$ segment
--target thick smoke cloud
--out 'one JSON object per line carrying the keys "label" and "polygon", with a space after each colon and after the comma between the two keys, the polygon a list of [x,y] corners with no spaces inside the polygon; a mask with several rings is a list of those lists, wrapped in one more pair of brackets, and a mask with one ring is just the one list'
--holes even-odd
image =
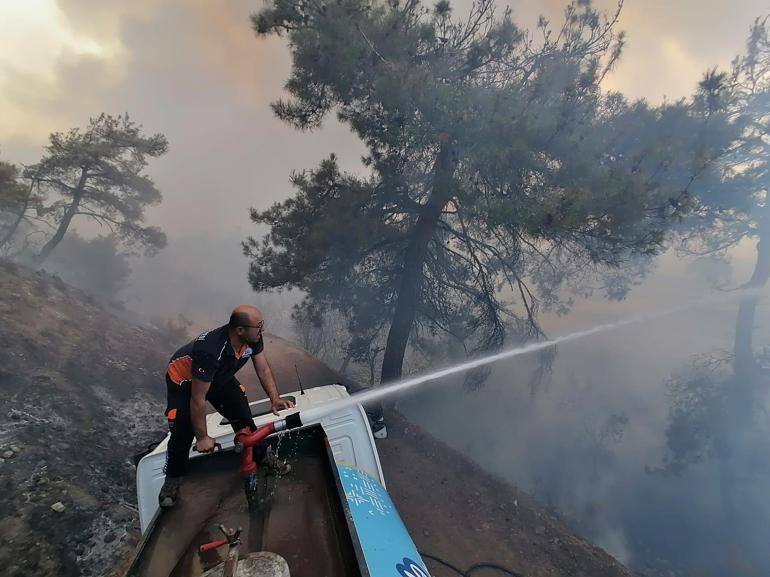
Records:
{"label": "thick smoke cloud", "polygon": [[[169,236],[169,248],[153,259],[135,261],[127,297],[141,312],[153,315],[162,312],[172,318],[181,313],[193,320],[196,329],[212,321],[212,310],[228,311],[237,302],[255,300],[246,280],[247,264],[238,243],[255,231],[248,218],[248,207],[264,208],[290,194],[290,171],[314,166],[333,149],[350,169],[357,166],[361,148],[347,129],[333,123],[318,134],[303,134],[287,128],[274,119],[268,103],[279,96],[289,68],[288,54],[281,42],[256,40],[247,19],[258,6],[245,0],[222,3],[145,1],[128,6],[121,2],[94,3],[68,0],[59,5],[74,28],[113,48],[115,54],[110,58],[64,56],[56,68],[56,88],[26,102],[29,116],[42,115],[51,121],[48,132],[84,124],[88,117],[101,111],[128,112],[149,131],[165,133],[170,143],[170,151],[148,170],[164,194],[163,204],[148,211],[148,221],[163,228]],[[39,134],[29,139],[18,137],[2,143],[3,157],[18,162],[35,162],[46,136]],[[82,221],[74,225],[83,235],[93,235],[98,229]],[[20,100],[29,84],[18,78]],[[282,316],[287,312],[281,303],[270,316]],[[161,270],[165,282],[154,282]]]}
{"label": "thick smoke cloud", "polygon": [[[724,525],[716,462],[707,460],[678,477],[653,474],[648,471],[660,466],[665,452],[669,399],[666,382],[672,374],[689,366],[694,356],[732,350],[738,299],[692,310],[560,346],[550,378],[533,393],[529,377],[538,364],[535,357],[498,363],[482,390],[470,392],[462,388],[462,379],[430,386],[398,402],[399,409],[486,468],[528,490],[593,541],[646,574],[659,575],[686,569],[698,574],[717,575],[719,567],[731,567],[742,554],[730,551],[726,540],[733,528]],[[614,304],[590,302],[578,307],[573,317],[544,319],[547,330],[553,336],[636,314],[684,305],[711,294],[699,268],[686,267],[683,262],[668,254],[655,274],[633,292],[626,301]],[[763,483],[749,485],[757,507],[740,511],[745,534],[760,537],[770,515],[770,492]],[[744,564],[755,563],[748,575],[765,575],[769,561],[759,540],[745,544],[752,557],[743,558]],[[755,338],[758,345],[770,342],[770,303],[765,299],[758,310]],[[757,439],[745,446],[747,453],[762,445]],[[737,265],[736,279],[746,272],[741,264]],[[767,467],[767,456],[755,468]]]}

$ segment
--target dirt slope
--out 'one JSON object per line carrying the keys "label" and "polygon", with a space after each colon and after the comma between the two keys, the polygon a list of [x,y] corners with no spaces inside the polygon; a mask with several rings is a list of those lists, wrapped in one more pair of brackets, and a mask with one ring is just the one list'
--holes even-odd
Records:
{"label": "dirt slope", "polygon": [[[130,554],[138,540],[138,518],[135,507],[134,470],[129,457],[164,433],[162,372],[169,353],[181,343],[157,329],[132,326],[100,307],[84,293],[44,273],[33,272],[0,260],[0,424],[0,573],[5,576],[54,575],[65,577],[111,574]],[[477,562],[495,562],[526,576],[623,576],[631,574],[608,554],[578,538],[524,494],[493,477],[395,413],[388,416],[390,437],[378,445],[389,490],[419,549],[464,569]],[[270,336],[265,347],[282,391],[297,390],[296,364],[305,387],[341,380],[338,375],[287,341]],[[252,399],[263,396],[249,368],[242,375]],[[457,576],[452,571],[428,560],[433,577]],[[502,575],[486,568],[474,573],[474,577]]]}
{"label": "dirt slope", "polygon": [[[130,326],[97,306],[87,295],[44,273],[36,273],[0,260],[0,474],[0,575],[107,575],[114,565],[116,555],[124,555],[136,540],[137,517],[133,481],[134,469],[128,458],[163,430],[162,413],[158,411],[157,386],[168,351],[167,338],[157,331]],[[50,507],[59,502],[65,507],[60,513]]]}
{"label": "dirt slope", "polygon": [[[463,570],[477,563],[496,563],[527,577],[611,577],[632,576],[631,572],[604,551],[579,538],[557,519],[543,509],[529,496],[483,470],[459,453],[448,447],[399,415],[391,413],[388,417],[389,438],[377,443],[388,488],[419,550],[442,559]],[[457,577],[457,573],[429,560],[425,560],[434,577]],[[473,573],[474,577],[499,576],[503,573],[485,569]]]}

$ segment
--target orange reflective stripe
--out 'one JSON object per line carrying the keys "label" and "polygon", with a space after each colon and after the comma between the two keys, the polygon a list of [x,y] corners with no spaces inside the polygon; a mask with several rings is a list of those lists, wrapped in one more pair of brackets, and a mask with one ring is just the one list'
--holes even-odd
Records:
{"label": "orange reflective stripe", "polygon": [[167,371],[169,376],[174,383],[179,384],[187,380],[191,380],[192,376],[191,367],[192,369],[192,358],[189,356],[185,356],[173,360],[169,363]]}
{"label": "orange reflective stripe", "polygon": [[243,386],[241,383],[240,388],[243,393],[246,393],[246,389],[244,385]]}
{"label": "orange reflective stripe", "polygon": [[177,410],[175,407],[168,412],[167,417],[170,420],[175,420],[177,415]]}

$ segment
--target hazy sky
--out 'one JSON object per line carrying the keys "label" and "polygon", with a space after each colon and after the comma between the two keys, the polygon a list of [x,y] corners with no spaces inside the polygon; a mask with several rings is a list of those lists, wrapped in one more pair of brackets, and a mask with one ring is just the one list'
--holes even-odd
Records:
{"label": "hazy sky", "polygon": [[[225,311],[233,299],[248,298],[244,261],[237,242],[255,231],[248,218],[249,206],[264,208],[292,192],[287,179],[293,169],[311,168],[331,152],[337,152],[344,167],[357,169],[363,148],[348,130],[332,121],[320,132],[300,133],[275,120],[267,104],[279,96],[289,71],[289,53],[282,39],[257,40],[247,18],[263,4],[255,0],[0,0],[0,156],[13,162],[28,163],[38,160],[49,133],[85,124],[89,118],[103,111],[115,114],[127,111],[149,131],[165,133],[170,143],[169,154],[154,162],[149,171],[164,194],[164,202],[150,211],[148,221],[163,228],[169,235],[169,248],[158,256],[154,265],[137,263],[137,272],[150,265],[153,279],[136,274],[133,281],[138,291],[171,288],[184,256],[186,283],[230,284]],[[628,32],[628,48],[616,72],[606,80],[609,87],[656,102],[688,95],[706,68],[726,65],[742,48],[751,22],[769,8],[766,1],[662,0],[627,0],[619,26]],[[558,23],[566,2],[562,0],[524,0],[510,3],[520,26],[533,27],[540,12]],[[175,312],[173,298],[166,302],[159,294],[152,304],[157,309]],[[217,249],[204,254],[199,249],[208,237],[217,239]],[[615,0],[600,0],[599,7],[614,10]],[[458,16],[468,7],[469,0],[455,4]],[[157,268],[167,272],[167,278],[157,279]]]}
{"label": "hazy sky", "polygon": [[[153,211],[152,220],[175,236],[227,227],[248,228],[246,206],[264,206],[288,194],[287,176],[291,169],[310,167],[331,151],[338,151],[348,166],[356,166],[361,147],[345,128],[332,126],[316,134],[298,133],[273,119],[267,104],[279,96],[289,69],[288,53],[281,39],[256,40],[247,18],[263,4],[257,0],[0,0],[0,154],[13,161],[33,162],[50,132],[84,124],[89,117],[103,111],[114,113],[128,111],[149,130],[163,132],[170,139],[170,152],[150,170],[165,194],[163,206]],[[742,47],[752,20],[770,8],[766,1],[664,0],[627,0],[620,24],[629,34],[628,49],[619,67],[606,84],[631,96],[657,101],[687,96],[708,66],[725,66]],[[564,0],[524,0],[511,2],[517,23],[531,28],[540,12],[557,22],[565,5]],[[596,5],[613,10],[615,0],[602,0]],[[468,0],[456,3],[456,14],[461,14]]]}

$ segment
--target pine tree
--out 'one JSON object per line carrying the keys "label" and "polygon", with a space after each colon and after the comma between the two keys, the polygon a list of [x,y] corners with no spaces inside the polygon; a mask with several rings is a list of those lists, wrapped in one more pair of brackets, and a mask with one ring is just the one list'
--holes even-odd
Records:
{"label": "pine tree", "polygon": [[258,35],[288,34],[294,64],[287,88],[293,98],[273,104],[278,117],[302,130],[316,128],[331,111],[367,145],[366,178],[340,172],[333,154],[315,170],[294,174],[295,197],[264,211],[252,211],[253,221],[271,226],[263,240],[248,239],[244,251],[253,258],[249,277],[255,290],[295,286],[308,292],[308,307],[340,310],[350,321],[352,349],[365,354],[379,349],[378,338],[387,331],[380,381],[399,379],[408,342],[420,343],[420,334],[447,334],[471,351],[499,347],[508,333],[540,334],[536,315],[541,307],[569,308],[573,291],[583,294],[601,276],[609,297],[622,298],[633,275],[623,273],[662,248],[669,221],[689,211],[692,185],[729,140],[725,123],[702,115],[685,101],[657,108],[601,91],[600,81],[618,61],[625,37],[615,31],[618,13],[605,17],[584,0],[570,4],[559,28],[542,19],[534,35],[516,26],[508,9],[498,16],[492,0],[477,0],[467,17],[454,21],[450,4],[444,0],[427,10],[417,0],[381,2],[362,0],[274,0],[252,19]]}

